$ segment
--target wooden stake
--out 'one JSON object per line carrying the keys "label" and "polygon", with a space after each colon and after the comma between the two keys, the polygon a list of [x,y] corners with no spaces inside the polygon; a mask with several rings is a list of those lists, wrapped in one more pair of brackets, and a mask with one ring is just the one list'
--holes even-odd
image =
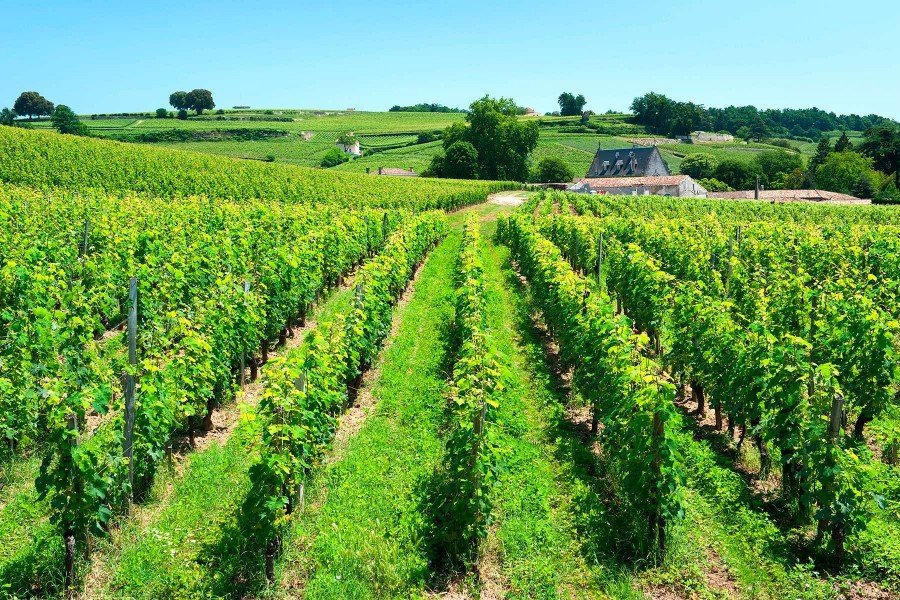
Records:
{"label": "wooden stake", "polygon": [[128,476],[129,488],[128,501],[130,505],[133,500],[133,435],[135,416],[135,378],[134,373],[137,363],[136,349],[137,325],[137,279],[132,276],[129,286],[129,309],[127,322],[128,328],[128,358],[130,367],[125,376],[125,431],[123,452],[128,464]]}

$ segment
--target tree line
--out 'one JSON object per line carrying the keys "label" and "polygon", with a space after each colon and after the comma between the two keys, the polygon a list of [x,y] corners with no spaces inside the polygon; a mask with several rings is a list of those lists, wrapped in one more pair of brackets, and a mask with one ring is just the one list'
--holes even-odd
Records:
{"label": "tree line", "polygon": [[896,125],[896,121],[877,115],[839,115],[816,108],[796,109],[759,109],[751,105],[721,108],[705,107],[698,103],[677,101],[658,93],[650,92],[634,99],[631,105],[635,123],[645,126],[649,132],[673,137],[687,135],[696,130],[727,132],[743,139],[762,139],[770,137],[785,137],[818,140],[823,132],[842,130],[861,131],[877,126]]}

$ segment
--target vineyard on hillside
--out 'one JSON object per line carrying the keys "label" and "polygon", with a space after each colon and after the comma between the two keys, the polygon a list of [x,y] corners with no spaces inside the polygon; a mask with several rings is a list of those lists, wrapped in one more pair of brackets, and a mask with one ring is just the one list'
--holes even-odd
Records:
{"label": "vineyard on hillside", "polygon": [[[880,600],[900,594],[900,214],[890,207],[850,207],[516,191],[486,203],[488,195],[520,187],[506,182],[371,177],[3,127],[0,142],[0,594],[13,598],[388,598],[451,597]],[[390,116],[373,144],[390,146],[393,139]],[[588,153],[581,142],[557,138],[574,155]]]}

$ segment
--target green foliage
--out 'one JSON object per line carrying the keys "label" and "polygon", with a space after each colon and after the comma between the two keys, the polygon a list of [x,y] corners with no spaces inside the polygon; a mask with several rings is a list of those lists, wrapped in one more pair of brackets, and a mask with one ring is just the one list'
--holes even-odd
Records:
{"label": "green foliage", "polygon": [[183,109],[179,109],[177,113],[177,118],[182,121],[186,120],[188,116],[187,111],[188,110]]}
{"label": "green foliage", "polygon": [[876,177],[873,167],[873,159],[862,156],[854,152],[835,153],[829,155],[827,159],[816,169],[816,183],[820,188],[833,191],[850,194],[859,183],[863,177],[867,177],[871,180]]}
{"label": "green foliage", "polygon": [[54,104],[35,91],[28,91],[22,92],[15,102],[13,108],[16,114],[24,116],[28,116],[30,121],[35,116],[41,116],[53,114],[54,108]]}
{"label": "green foliage", "polygon": [[716,169],[714,174],[715,178],[736,189],[746,190],[755,188],[757,175],[761,181],[765,185],[764,173],[758,163],[748,163],[740,161],[736,159],[726,158],[720,162]]}
{"label": "green foliage", "polygon": [[3,108],[0,112],[0,125],[12,126],[15,122],[17,115],[15,111],[8,108]]}
{"label": "green foliage", "polygon": [[708,153],[698,153],[689,155],[683,159],[680,168],[680,172],[695,179],[708,179],[713,177],[715,173],[719,163],[715,156]]}
{"label": "green foliage", "polygon": [[846,131],[842,131],[841,135],[835,144],[834,148],[834,152],[844,152],[853,150],[853,144],[849,139],[847,135]]}
{"label": "green foliage", "polygon": [[713,192],[725,192],[734,191],[734,188],[714,178],[706,178],[704,179],[698,179],[697,182],[708,191]]}
{"label": "green foliage", "polygon": [[349,159],[348,155],[338,148],[331,148],[325,153],[320,162],[320,166],[326,168],[330,168],[341,164],[348,161]]}
{"label": "green foliage", "polygon": [[803,161],[799,153],[789,152],[785,150],[770,150],[758,154],[753,158],[762,172],[763,176],[762,180],[765,185],[774,188],[780,188],[784,187],[785,178],[791,173],[803,167]]}
{"label": "green foliage", "polygon": [[[477,174],[481,179],[525,181],[528,175],[527,157],[537,144],[538,136],[538,125],[534,122],[524,122],[517,119],[517,106],[513,100],[505,98],[496,99],[486,96],[470,104],[470,111],[466,116],[467,125],[456,123],[444,131],[444,147],[446,151],[457,142],[468,142],[477,151],[478,167]],[[436,174],[440,174],[443,168],[443,158],[432,165],[430,170]]]}
{"label": "green foliage", "polygon": [[558,101],[560,108],[560,116],[580,116],[586,103],[585,97],[581,94],[575,95],[568,92],[564,92],[558,97]]}
{"label": "green foliage", "polygon": [[215,106],[211,92],[205,89],[194,89],[186,94],[185,99],[186,104],[183,108],[195,110],[201,116],[204,110],[212,110]]}
{"label": "green foliage", "polygon": [[169,95],[169,104],[178,111],[186,111],[190,106],[187,92],[181,91],[176,91]]}
{"label": "green foliage", "polygon": [[405,106],[393,105],[388,112],[416,112],[439,113],[461,113],[466,111],[456,108],[451,108],[438,103],[420,103],[415,105]]}
{"label": "green foliage", "polygon": [[550,156],[542,158],[539,163],[533,177],[534,181],[545,183],[562,182],[570,182],[574,178],[574,174],[571,168],[566,162],[559,158]]}
{"label": "green foliage", "polygon": [[473,179],[478,177],[478,152],[471,143],[464,141],[456,141],[447,148],[443,159],[440,176],[445,177],[463,179]]}
{"label": "green foliage", "polygon": [[[674,387],[657,376],[658,366],[639,355],[649,341],[646,335],[634,335],[630,320],[616,314],[609,296],[572,271],[561,252],[521,216],[498,222],[498,237],[510,246],[523,274],[528,278],[533,296],[560,348],[560,356],[564,366],[574,366],[574,382],[578,390],[592,404],[595,420],[603,422],[601,441],[622,484],[620,491],[630,513],[642,526],[636,544],[661,554],[665,553],[668,526],[683,515],[680,487],[683,481],[683,466],[673,436],[679,427],[677,412],[673,404]],[[662,290],[652,278],[635,293],[659,294]],[[571,241],[576,238],[569,232],[555,228],[552,221],[544,231]],[[594,256],[596,245],[578,246],[585,257]],[[570,261],[578,262],[576,255],[570,254]]]}
{"label": "green foliage", "polygon": [[864,140],[859,149],[861,153],[872,158],[874,167],[886,174],[894,174],[896,185],[900,186],[900,126],[893,124],[873,127],[865,131]]}
{"label": "green foliage", "polygon": [[88,131],[87,126],[81,122],[72,110],[67,105],[58,105],[54,111],[51,117],[52,124],[60,133],[78,135],[87,135]]}
{"label": "green foliage", "polygon": [[169,112],[167,109],[163,108],[158,108],[155,113],[157,119],[164,119],[169,117]]}
{"label": "green foliage", "polygon": [[273,364],[266,389],[256,413],[261,435],[259,450],[261,459],[250,470],[252,488],[244,508],[258,546],[267,543],[269,558],[273,557],[282,530],[293,514],[295,503],[309,472],[330,442],[335,430],[335,415],[345,410],[348,386],[374,361],[379,347],[389,331],[392,306],[402,293],[417,264],[428,250],[445,234],[444,215],[432,212],[412,218],[388,239],[381,253],[361,269],[357,277],[356,292],[351,310],[317,329],[298,353]]}

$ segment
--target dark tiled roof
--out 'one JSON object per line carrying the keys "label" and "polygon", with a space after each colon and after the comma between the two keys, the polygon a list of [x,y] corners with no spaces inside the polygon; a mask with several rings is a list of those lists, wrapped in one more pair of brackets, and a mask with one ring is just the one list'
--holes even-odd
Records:
{"label": "dark tiled roof", "polygon": [[638,177],[646,175],[653,154],[659,151],[654,147],[634,147],[633,148],[606,150],[600,149],[595,156],[589,177]]}

